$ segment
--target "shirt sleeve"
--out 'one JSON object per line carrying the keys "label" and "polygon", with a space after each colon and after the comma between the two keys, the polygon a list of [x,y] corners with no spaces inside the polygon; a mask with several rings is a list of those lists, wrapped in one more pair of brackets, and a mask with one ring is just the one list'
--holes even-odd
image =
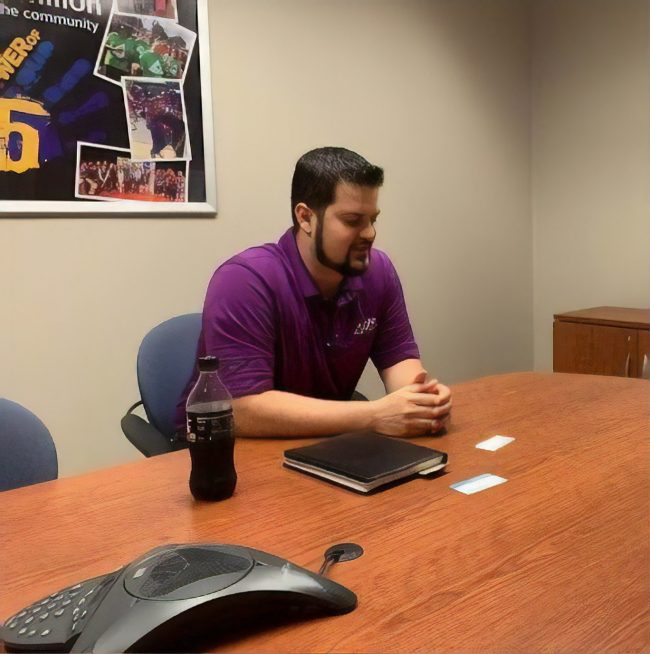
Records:
{"label": "shirt sleeve", "polygon": [[420,353],[413,334],[406,307],[402,287],[397,272],[388,258],[384,255],[384,295],[381,310],[379,315],[377,333],[371,352],[371,358],[376,368],[380,371],[388,368],[406,359],[420,358]]}
{"label": "shirt sleeve", "polygon": [[273,388],[275,355],[274,350],[275,339],[274,300],[269,288],[255,272],[240,264],[227,263],[216,271],[209,285],[203,310],[202,329],[200,348],[204,354],[217,356],[220,361],[219,375],[233,398],[264,392]]}

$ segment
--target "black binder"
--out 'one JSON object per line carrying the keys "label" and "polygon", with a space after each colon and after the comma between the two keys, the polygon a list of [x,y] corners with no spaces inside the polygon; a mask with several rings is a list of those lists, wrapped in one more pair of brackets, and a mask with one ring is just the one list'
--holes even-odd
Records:
{"label": "black binder", "polygon": [[426,475],[441,469],[447,464],[447,453],[399,439],[380,435],[373,432],[356,432],[328,438],[312,445],[289,449],[284,452],[284,466],[298,470],[327,480],[363,493],[368,492],[397,480],[417,475]]}

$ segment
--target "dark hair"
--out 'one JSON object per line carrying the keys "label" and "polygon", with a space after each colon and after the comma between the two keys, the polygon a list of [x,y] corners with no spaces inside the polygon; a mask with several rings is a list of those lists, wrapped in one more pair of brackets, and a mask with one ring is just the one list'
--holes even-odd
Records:
{"label": "dark hair", "polygon": [[340,147],[324,147],[309,151],[298,160],[293,174],[291,194],[291,208],[294,227],[298,227],[294,211],[297,204],[303,202],[316,212],[321,211],[334,202],[336,187],[341,181],[361,186],[378,187],[382,185],[384,177],[383,169],[370,163],[357,153]]}

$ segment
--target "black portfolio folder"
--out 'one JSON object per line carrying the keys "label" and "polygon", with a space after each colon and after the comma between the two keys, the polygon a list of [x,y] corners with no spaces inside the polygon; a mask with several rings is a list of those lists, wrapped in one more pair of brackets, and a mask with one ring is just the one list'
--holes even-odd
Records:
{"label": "black portfolio folder", "polygon": [[399,439],[380,435],[372,432],[345,434],[325,439],[315,444],[291,449],[284,451],[284,465],[365,493],[394,481],[418,474],[425,475],[441,469],[447,464],[447,454],[430,448]]}

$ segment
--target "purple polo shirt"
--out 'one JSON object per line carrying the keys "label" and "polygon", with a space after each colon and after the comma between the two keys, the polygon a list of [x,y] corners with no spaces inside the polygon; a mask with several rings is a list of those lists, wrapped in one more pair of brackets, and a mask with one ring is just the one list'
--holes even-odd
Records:
{"label": "purple polo shirt", "polygon": [[[337,295],[329,301],[323,298],[300,256],[292,228],[276,243],[251,248],[233,257],[218,268],[210,281],[205,300],[198,356],[214,355],[220,358],[219,375],[234,398],[274,389],[324,399],[349,400],[369,358],[380,371],[408,358],[420,358],[410,324],[398,275],[386,254],[373,248],[368,269],[360,276],[344,278]],[[192,382],[179,402],[178,424],[183,426],[185,401]]]}

